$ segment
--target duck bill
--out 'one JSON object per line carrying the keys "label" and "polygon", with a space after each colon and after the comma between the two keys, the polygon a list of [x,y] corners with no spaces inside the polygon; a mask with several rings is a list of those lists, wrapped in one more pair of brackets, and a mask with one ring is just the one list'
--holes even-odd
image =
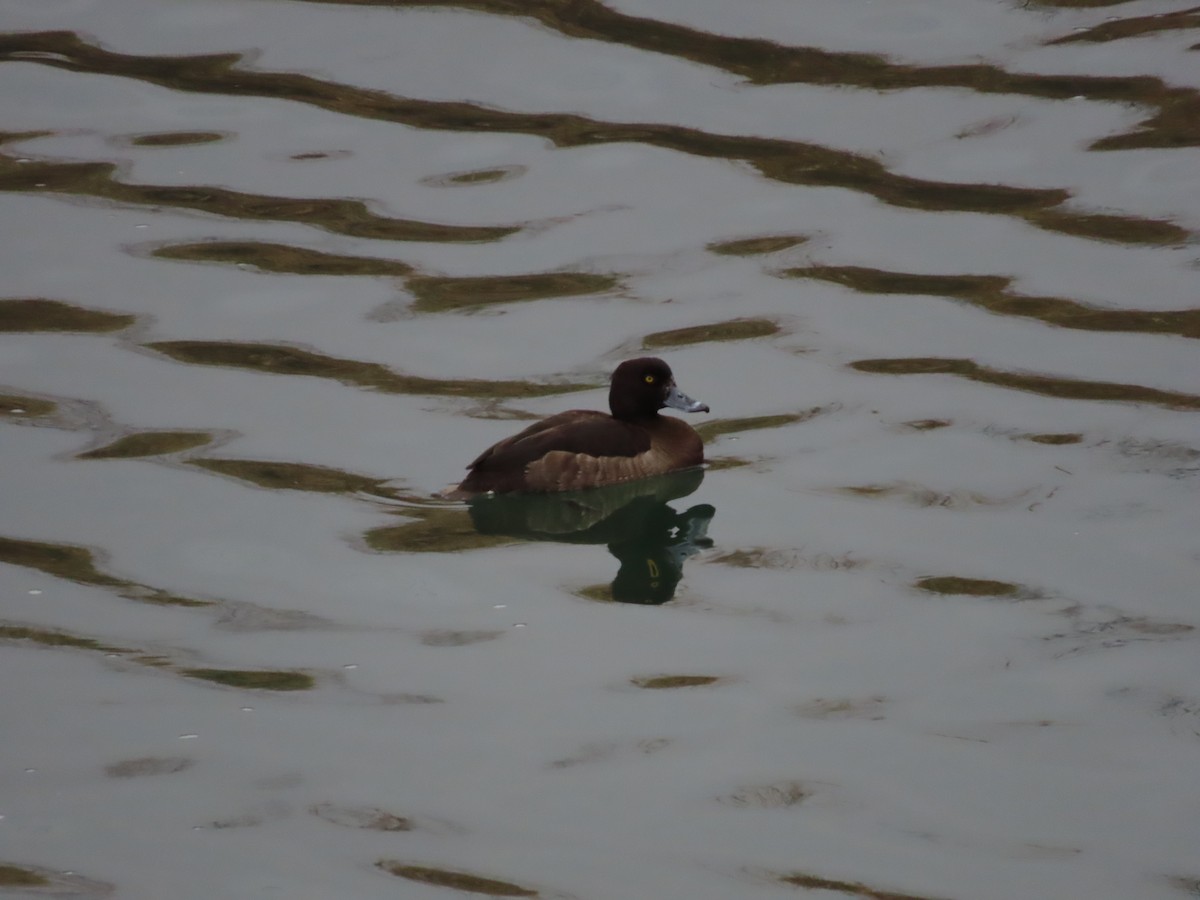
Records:
{"label": "duck bill", "polygon": [[684,393],[676,386],[672,384],[664,400],[665,406],[687,412],[710,412],[709,407],[705,404],[694,400]]}

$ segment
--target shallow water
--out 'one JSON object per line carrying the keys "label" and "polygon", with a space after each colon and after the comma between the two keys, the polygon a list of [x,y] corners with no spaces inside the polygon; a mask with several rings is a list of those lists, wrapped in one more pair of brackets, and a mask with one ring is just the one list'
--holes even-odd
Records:
{"label": "shallow water", "polygon": [[[848,896],[887,898],[1180,898],[1200,893],[1198,583],[1200,164],[1200,17],[1175,3],[847,2],[833,4],[385,2],[11,0],[0,14],[0,223],[0,675],[0,891],[137,898],[527,896],[597,898]],[[604,403],[604,379],[620,359],[658,353],[713,415],[696,417],[711,464],[703,478],[562,504],[468,507],[435,499],[478,451],[536,416]]]}

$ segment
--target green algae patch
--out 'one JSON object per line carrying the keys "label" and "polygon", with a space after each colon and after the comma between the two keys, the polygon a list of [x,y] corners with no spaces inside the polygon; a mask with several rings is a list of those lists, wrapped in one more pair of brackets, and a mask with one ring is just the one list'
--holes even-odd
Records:
{"label": "green algae patch", "polygon": [[217,605],[217,601],[196,599],[179,595],[172,592],[131,582],[126,582],[119,595],[127,599],[162,606],[177,606],[187,608],[199,608]]}
{"label": "green algae patch", "polygon": [[496,241],[520,231],[520,226],[457,226],[385,217],[374,214],[363,201],[337,198],[306,199],[244,193],[225,188],[205,186],[169,186],[134,184],[116,180],[117,166],[111,163],[78,163],[32,162],[17,168],[10,158],[0,158],[0,191],[51,193],[93,197],[131,205],[178,208],[249,221],[293,222],[323,229],[333,233],[368,239],[452,243]]}
{"label": "green algae patch", "polygon": [[449,888],[464,892],[502,897],[535,897],[539,896],[538,891],[512,883],[455,870],[409,864],[393,860],[380,860],[376,865],[385,872],[398,877],[423,884]]}
{"label": "green algae patch", "polygon": [[479,170],[447,176],[447,181],[456,185],[463,185],[489,183],[504,180],[508,173],[503,169],[493,169],[489,170]]}
{"label": "green algae patch", "polygon": [[508,381],[431,379],[399,373],[381,364],[332,357],[286,345],[214,341],[168,341],[151,343],[144,346],[181,362],[283,375],[296,375],[331,379],[347,385],[389,393],[435,396],[458,396],[488,399],[507,399],[547,396],[594,388],[591,384],[552,384],[523,381]]}
{"label": "green algae patch", "polygon": [[1167,334],[1200,339],[1200,309],[1146,311],[1142,310],[1097,308],[1068,298],[1020,295],[1010,290],[1013,279],[1007,276],[985,275],[947,275],[904,273],[857,266],[810,266],[785,270],[782,274],[787,277],[816,279],[840,284],[862,293],[885,295],[917,295],[940,296],[969,303],[994,314],[1035,319],[1052,326],[1091,331]]}
{"label": "green algae patch", "polygon": [[977,579],[954,576],[931,576],[918,579],[913,586],[926,592],[947,595],[964,595],[986,597],[1018,597],[1024,590],[1018,585],[997,580]]}
{"label": "green algae patch", "polygon": [[747,256],[764,255],[783,251],[807,243],[810,238],[804,235],[771,235],[711,243],[705,248],[714,254],[730,256]]}
{"label": "green algae patch", "polygon": [[18,539],[0,536],[0,562],[31,568],[52,576],[79,583],[108,587],[125,587],[131,583],[103,572],[96,567],[92,552],[84,547]]}
{"label": "green algae patch", "polygon": [[165,455],[183,452],[210,443],[213,437],[209,432],[143,432],[124,436],[105,446],[76,455],[78,459],[91,459],[138,458]]}
{"label": "green algae patch", "polygon": [[113,576],[97,568],[93,553],[85,547],[26,540],[0,536],[0,562],[31,568],[52,576],[78,583],[113,589],[123,598],[159,605],[173,605],[187,607],[213,606],[213,602],[178,596],[170,592]]}
{"label": "green algae patch", "polygon": [[[870,158],[786,140],[708,134],[680,126],[602,122],[571,114],[514,113],[460,101],[423,101],[294,73],[268,72],[242,67],[243,56],[233,53],[186,56],[140,56],[112,52],[88,43],[69,31],[9,34],[0,41],[0,59],[20,59],[68,70],[134,78],[178,91],[285,99],[355,116],[438,130],[532,134],[564,147],[613,142],[638,142],[702,156],[746,160],[768,172],[772,163],[799,182],[836,184],[870,192],[884,200],[917,180],[895,175]],[[673,55],[735,73],[755,84],[803,83],[847,86],[883,91],[928,87],[958,87],[986,94],[1011,94],[1061,100],[1077,96],[1093,101],[1139,104],[1157,111],[1130,133],[1113,137],[1132,139],[1131,146],[1196,146],[1200,139],[1195,113],[1196,90],[1169,86],[1158,77],[1015,73],[984,63],[919,66],[892,62],[878,54],[833,52],[814,47],[788,46],[764,39],[721,36],[675,24],[622,14],[594,0],[579,0],[568,5],[543,0],[522,4],[516,11],[508,0],[440,0],[437,4],[527,16],[576,38],[591,38]],[[1013,188],[1027,205],[1043,194],[1035,189]],[[954,195],[956,186],[934,183],[941,194]],[[380,0],[339,0],[364,5],[378,4]],[[1095,143],[1094,149],[1108,149],[1109,144]]]}
{"label": "green algae patch", "polygon": [[829,407],[814,407],[801,412],[714,420],[694,426],[696,431],[706,443],[724,435],[748,431],[781,427],[805,421],[829,410]]}
{"label": "green algae patch", "polygon": [[1028,434],[1020,436],[1024,439],[1036,443],[1047,445],[1067,445],[1080,443],[1083,439],[1083,435],[1078,433],[1041,433],[1039,434]]}
{"label": "green algae patch", "polygon": [[838,880],[801,872],[795,872],[778,876],[782,883],[810,891],[817,890],[834,892],[876,900],[936,900],[934,898],[890,891],[870,886],[864,883]]}
{"label": "green algae patch", "polygon": [[[469,133],[528,134],[562,147],[632,142],[705,158],[745,162],[766,176],[784,183],[842,187],[868,194],[891,205],[935,211],[968,211],[1025,218],[1039,227],[1070,233],[1106,234],[1102,239],[1147,241],[1147,234],[1111,226],[1070,210],[1045,218],[1028,214],[1067,202],[1069,190],[925,181],[891,172],[876,158],[787,139],[717,134],[672,124],[606,122],[575,114],[509,112],[462,101],[419,100],[296,73],[262,71],[244,65],[246,58],[236,53],[183,56],[142,56],[105,50],[67,31],[0,34],[0,61],[16,59],[77,72],[132,78],[183,92],[290,100],[347,115],[429,129]],[[1079,96],[1094,101],[1139,104],[1155,110],[1135,131],[1095,141],[1091,149],[1200,145],[1200,97],[1194,89],[1170,87],[1158,77],[1016,74],[986,63],[922,66],[892,63],[877,54],[829,52],[815,47],[789,47],[768,40],[720,36],[670,23],[622,14],[593,0],[565,4],[540,0],[522,5],[516,12],[577,38],[592,38],[677,56],[738,74],[756,84],[809,83],[884,91],[928,87],[957,87],[988,94],[1011,94],[1061,100]],[[9,165],[0,175],[0,189],[61,192],[102,197],[119,202],[179,207],[250,220],[295,221],[354,236],[404,240],[465,241],[498,240],[520,228],[457,226],[383,218],[355,199],[304,199],[245,194],[217,187],[133,185],[117,181],[114,163]],[[435,5],[468,7],[512,15],[515,11],[507,0],[442,0]],[[369,6],[378,0],[340,0]]]}
{"label": "green algae patch", "polygon": [[653,333],[643,338],[643,347],[650,349],[666,348],[710,342],[746,340],[771,336],[779,333],[782,329],[775,321],[763,318],[740,318],[713,324],[694,326]]}
{"label": "green algae patch", "polygon": [[443,508],[407,508],[404,514],[414,516],[415,520],[400,525],[379,527],[366,532],[364,538],[368,547],[378,552],[402,552],[406,553],[425,552],[448,553],[506,545],[520,542],[517,538],[501,535],[487,535],[478,533],[467,510],[449,507]]}
{"label": "green algae patch", "polygon": [[1060,209],[1038,209],[1026,213],[1023,217],[1032,224],[1044,229],[1072,236],[1114,243],[1135,245],[1172,246],[1186,244],[1192,237],[1192,233],[1187,229],[1171,221],[1128,215],[1109,215],[1077,212]]}
{"label": "green algae patch", "polygon": [[152,256],[163,259],[249,266],[264,272],[288,274],[339,276],[378,276],[403,277],[412,273],[414,267],[395,260],[328,253],[285,244],[251,241],[204,241],[202,242],[164,245],[153,249]]}
{"label": "green algae patch", "polygon": [[1200,410],[1200,396],[1129,384],[1090,381],[991,369],[965,359],[930,358],[892,358],[861,360],[849,364],[852,369],[866,373],[895,375],[916,374],[952,374],[982,383],[1063,399],[1146,403],[1179,410]]}
{"label": "green algae patch", "polygon": [[899,375],[906,374],[956,374],[965,375],[981,367],[969,360],[928,357],[919,358],[885,358],[861,360],[850,363],[850,368],[866,373]]}
{"label": "green algae patch", "polygon": [[136,316],[87,309],[56,300],[31,298],[23,299],[0,299],[0,333],[72,332],[103,333],[124,329],[134,323]]}
{"label": "green algae patch", "polygon": [[858,496],[875,497],[889,496],[897,492],[896,486],[892,485],[856,485],[854,486],[847,486],[837,489],[843,492],[853,494]]}
{"label": "green algae patch", "polygon": [[574,272],[559,272],[527,275],[467,277],[458,278],[425,276],[410,279],[406,286],[416,299],[413,308],[420,312],[440,312],[478,308],[509,303],[604,293],[619,289],[620,283],[615,275]]}
{"label": "green algae patch", "polygon": [[[22,641],[49,648],[84,650],[123,658],[132,663],[230,687],[253,690],[294,691],[311,690],[316,684],[314,675],[301,671],[273,670],[244,670],[180,667],[168,657],[158,654],[149,654],[139,650],[107,644],[99,640],[61,631],[0,623],[0,641]],[[190,765],[190,761],[181,762],[177,759],[146,758],[128,761],[109,768],[109,774],[118,777],[180,771]]]}
{"label": "green algae patch", "polygon": [[631,678],[631,683],[642,689],[658,690],[708,686],[723,680],[718,676],[696,675],[658,675]]}
{"label": "green algae patch", "polygon": [[1011,283],[1011,279],[1002,276],[946,275],[896,272],[866,267],[815,265],[784,270],[781,274],[786,277],[818,279],[840,284],[862,293],[918,295],[936,295],[960,298],[976,296],[1004,289]]}
{"label": "green algae patch", "polygon": [[53,402],[31,397],[8,394],[0,394],[0,417],[27,418],[37,418],[51,415],[57,410],[57,405]]}
{"label": "green algae patch", "polygon": [[229,136],[221,132],[194,131],[178,131],[174,132],[161,132],[147,133],[130,136],[127,141],[131,146],[148,147],[162,147],[195,146],[223,141]]}
{"label": "green algae patch", "polygon": [[[19,164],[15,158],[0,154],[0,191],[92,197],[116,203],[159,208],[164,207],[195,211],[247,221],[292,222],[322,229],[333,233],[368,239],[452,243],[496,241],[520,231],[522,226],[461,226],[386,217],[374,213],[364,201],[341,198],[296,198],[247,193],[220,187],[201,185],[160,185],[129,183],[118,179],[118,165],[108,162],[64,162],[32,160]],[[0,61],[13,58],[13,34],[0,35]],[[76,44],[79,38],[66,32],[40,34],[53,38],[46,44],[51,47],[64,38],[67,44]],[[113,76],[140,74],[109,71]]]}
{"label": "green algae patch", "polygon": [[329,467],[297,463],[220,458],[197,458],[188,460],[188,464],[216,473],[246,481],[262,488],[306,491],[310,492],[344,494],[366,493],[389,498],[399,498],[398,492],[385,486],[386,481]]}
{"label": "green algae patch", "polygon": [[449,173],[441,175],[432,176],[421,179],[422,184],[435,187],[460,187],[496,183],[518,177],[527,171],[526,167],[517,165]]}
{"label": "green algae patch", "polygon": [[[1200,28],[1200,10],[1194,7],[1187,10],[1124,18],[1104,22],[1095,26],[1044,42],[1047,46],[1071,43],[1103,43],[1163,32],[1189,30]],[[1089,5],[1101,5],[1093,1]]]}
{"label": "green algae patch", "polygon": [[56,630],[31,628],[23,626],[0,625],[0,640],[26,641],[48,647],[73,648],[108,653],[126,654],[134,651],[105,644],[97,640],[83,637]]}
{"label": "green algae patch", "polygon": [[315,679],[310,673],[289,671],[237,670],[208,668],[187,668],[178,670],[179,674],[192,678],[204,680],[231,687],[257,690],[292,691],[311,690],[315,685]]}
{"label": "green algae patch", "polygon": [[44,887],[50,884],[49,880],[34,870],[6,863],[0,863],[0,888]]}

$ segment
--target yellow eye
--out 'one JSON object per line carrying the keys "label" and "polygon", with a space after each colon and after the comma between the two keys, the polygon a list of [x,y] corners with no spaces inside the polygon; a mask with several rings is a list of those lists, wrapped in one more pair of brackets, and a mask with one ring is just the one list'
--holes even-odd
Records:
{"label": "yellow eye", "polygon": [[650,374],[644,375],[644,381],[648,384],[653,384],[656,380],[654,375]]}

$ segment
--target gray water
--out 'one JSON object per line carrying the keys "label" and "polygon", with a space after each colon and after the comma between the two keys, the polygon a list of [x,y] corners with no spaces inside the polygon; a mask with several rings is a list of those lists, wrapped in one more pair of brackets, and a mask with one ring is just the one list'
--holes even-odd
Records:
{"label": "gray water", "polygon": [[[1200,670],[1197,665],[1200,272],[1200,17],[1178,4],[902,0],[739,4],[666,0],[318,4],[288,0],[9,0],[0,11],[0,678],[0,892],[117,898],[538,896],[585,898],[1181,898],[1200,894]],[[659,354],[713,414],[696,416],[711,464],[702,480],[513,510],[438,500],[479,450],[546,413],[604,406],[606,377],[622,358]]]}

